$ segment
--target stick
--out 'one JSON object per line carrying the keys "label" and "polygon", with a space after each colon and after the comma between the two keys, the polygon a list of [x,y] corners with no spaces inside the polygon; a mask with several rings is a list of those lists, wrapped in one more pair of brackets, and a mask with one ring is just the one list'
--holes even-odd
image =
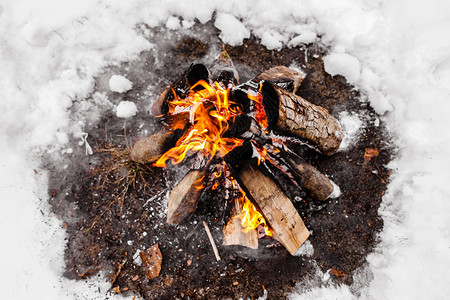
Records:
{"label": "stick", "polygon": [[219,255],[219,253],[213,238],[211,233],[209,227],[205,221],[203,221],[203,224],[205,228],[205,230],[207,234],[211,244],[217,261],[220,261],[221,259]]}

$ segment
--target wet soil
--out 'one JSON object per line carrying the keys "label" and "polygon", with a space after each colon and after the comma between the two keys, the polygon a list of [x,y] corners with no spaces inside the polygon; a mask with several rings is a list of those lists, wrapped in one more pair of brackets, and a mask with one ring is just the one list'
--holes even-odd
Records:
{"label": "wet soil", "polygon": [[[384,125],[360,94],[340,76],[333,77],[325,73],[321,57],[327,50],[317,45],[289,48],[278,51],[268,50],[252,38],[239,47],[225,46],[243,81],[275,65],[296,66],[308,74],[298,93],[306,99],[329,110],[335,116],[347,112],[358,115],[364,124],[358,139],[348,149],[326,157],[311,150],[299,148],[295,150],[341,187],[342,196],[324,203],[316,203],[301,191],[291,188],[286,191],[312,233],[309,240],[314,249],[311,255],[292,256],[283,248],[269,238],[261,239],[259,250],[253,250],[235,246],[222,246],[223,194],[213,191],[203,193],[196,213],[176,227],[166,224],[166,210],[167,194],[186,170],[176,166],[168,170],[149,167],[137,170],[138,166],[123,164],[123,156],[113,157],[111,153],[120,154],[141,137],[153,133],[159,125],[149,114],[152,102],[163,87],[175,79],[194,61],[202,61],[207,65],[213,62],[213,56],[219,54],[221,45],[215,32],[211,28],[213,39],[205,41],[188,35],[175,36],[165,49],[164,54],[144,51],[137,60],[111,68],[98,78],[96,89],[106,94],[115,105],[122,99],[136,102],[141,111],[137,116],[125,122],[112,112],[105,113],[98,124],[89,129],[89,142],[97,152],[87,157],[82,150],[75,150],[65,170],[50,163],[47,167],[52,170],[49,201],[56,215],[63,220],[68,233],[67,248],[65,253],[66,269],[65,276],[74,280],[88,278],[102,271],[111,283],[111,293],[119,292],[125,295],[137,295],[145,299],[236,299],[240,297],[253,299],[267,294],[267,299],[284,299],[295,289],[296,283],[317,277],[317,267],[324,273],[328,272],[332,281],[352,285],[355,270],[363,265],[367,256],[377,243],[377,233],[383,228],[383,222],[377,211],[389,180],[389,172],[385,166],[390,161],[392,153]],[[139,258],[139,252],[148,249],[155,244],[159,244],[163,258],[160,276],[150,281],[146,276],[146,271]],[[124,71],[135,86],[125,94],[112,93],[107,87],[108,74],[113,74]],[[222,260],[216,261],[202,222],[208,222],[219,250]],[[363,160],[366,148],[377,149],[380,155],[368,161]],[[161,38],[161,33],[156,33],[148,39]]]}

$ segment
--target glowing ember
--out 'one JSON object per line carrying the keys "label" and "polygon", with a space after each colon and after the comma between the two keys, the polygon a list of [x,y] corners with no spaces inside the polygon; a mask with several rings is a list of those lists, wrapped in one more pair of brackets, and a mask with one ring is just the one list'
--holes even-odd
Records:
{"label": "glowing ember", "polygon": [[[190,124],[183,136],[177,141],[176,145],[161,156],[153,165],[160,167],[167,167],[166,163],[169,159],[173,165],[178,164],[193,153],[201,152],[206,161],[210,161],[216,156],[223,158],[227,154],[235,148],[242,145],[243,140],[235,138],[228,138],[224,136],[229,127],[228,122],[238,115],[242,113],[241,108],[229,99],[230,89],[217,82],[211,86],[202,79],[190,88],[187,98],[179,99],[173,89],[174,100],[168,102],[169,107],[168,116],[183,114],[189,115],[189,122],[180,118],[171,125],[173,129],[181,129]],[[240,217],[244,232],[256,229],[259,225],[263,225],[268,236],[273,235],[261,214],[246,196],[245,192],[241,190],[242,195],[240,199],[243,209]],[[257,93],[256,95],[249,95],[250,99],[254,101],[255,110],[252,114],[259,124],[265,128],[268,126],[261,95]],[[202,182],[196,182],[196,189],[204,189]],[[213,174],[218,179],[223,176],[224,172],[217,172]],[[212,187],[214,191],[219,185],[217,180]],[[204,89],[198,90],[199,86]]]}

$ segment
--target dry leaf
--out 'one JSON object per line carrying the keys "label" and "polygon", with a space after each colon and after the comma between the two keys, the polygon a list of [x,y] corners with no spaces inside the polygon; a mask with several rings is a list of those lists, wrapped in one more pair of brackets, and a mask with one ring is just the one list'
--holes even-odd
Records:
{"label": "dry leaf", "polygon": [[149,248],[144,252],[140,252],[140,256],[145,267],[147,271],[146,276],[151,280],[159,276],[161,270],[162,256],[161,252],[160,251],[158,243],[153,246]]}
{"label": "dry leaf", "polygon": [[377,157],[379,154],[379,150],[371,148],[366,148],[365,151],[364,155],[364,159],[367,163],[368,162],[374,157]]}
{"label": "dry leaf", "polygon": [[331,274],[335,276],[337,278],[342,279],[346,277],[347,275],[344,271],[338,270],[333,267],[331,269]]}
{"label": "dry leaf", "polygon": [[120,293],[120,288],[121,287],[117,286],[113,288],[113,291],[116,293]]}

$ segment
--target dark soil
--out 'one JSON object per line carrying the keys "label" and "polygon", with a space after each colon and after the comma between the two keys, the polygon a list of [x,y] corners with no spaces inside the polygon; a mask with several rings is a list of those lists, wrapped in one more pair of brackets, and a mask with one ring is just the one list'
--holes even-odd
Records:
{"label": "dark soil", "polygon": [[[314,248],[313,256],[292,256],[281,246],[265,247],[275,245],[271,239],[261,239],[258,251],[221,245],[222,235],[223,195],[210,191],[202,194],[197,212],[179,226],[166,225],[166,200],[167,194],[185,170],[176,166],[167,171],[154,168],[136,170],[139,166],[125,165],[111,155],[133,143],[138,139],[155,131],[158,124],[148,113],[151,103],[164,86],[174,80],[194,61],[203,61],[207,65],[212,63],[212,56],[219,54],[220,45],[215,31],[210,29],[211,40],[206,41],[190,36],[174,36],[174,42],[163,49],[164,55],[144,52],[139,59],[110,69],[108,75],[120,71],[125,72],[134,85],[134,89],[123,95],[111,92],[105,87],[108,77],[100,75],[96,89],[105,92],[114,104],[123,99],[135,101],[140,109],[139,115],[126,123],[111,113],[104,115],[100,122],[89,130],[89,142],[98,151],[93,156],[85,156],[83,151],[75,151],[67,169],[48,166],[52,171],[50,182],[50,203],[67,228],[68,240],[65,256],[67,267],[65,276],[74,279],[88,278],[103,270],[115,292],[134,293],[146,299],[192,299],[257,298],[267,291],[269,299],[285,299],[298,282],[316,276],[316,265],[324,272],[329,271],[332,281],[351,285],[355,270],[364,264],[366,257],[376,245],[377,233],[383,228],[383,222],[377,211],[389,179],[389,173],[385,166],[390,161],[392,151],[389,147],[384,124],[374,125],[377,116],[368,104],[342,77],[332,77],[325,73],[321,58],[325,50],[316,45],[269,51],[254,39],[246,40],[243,46],[226,48],[244,81],[271,67],[278,65],[295,65],[308,73],[298,94],[314,103],[325,107],[335,116],[344,111],[355,113],[363,117],[364,123],[362,132],[353,147],[327,158],[309,149],[295,149],[305,158],[340,186],[342,194],[338,199],[319,204],[311,200],[300,191],[291,188],[286,193],[291,197],[312,234],[309,239]],[[137,253],[159,243],[163,258],[162,269],[159,277],[149,281],[145,275],[145,269],[139,262]],[[202,223],[203,219],[208,223],[218,246],[222,260],[217,263]],[[377,149],[380,155],[367,162],[364,158],[365,148]],[[119,179],[141,173],[136,180]],[[155,33],[149,39],[163,38],[163,33]],[[154,92],[148,92],[150,82]]]}

